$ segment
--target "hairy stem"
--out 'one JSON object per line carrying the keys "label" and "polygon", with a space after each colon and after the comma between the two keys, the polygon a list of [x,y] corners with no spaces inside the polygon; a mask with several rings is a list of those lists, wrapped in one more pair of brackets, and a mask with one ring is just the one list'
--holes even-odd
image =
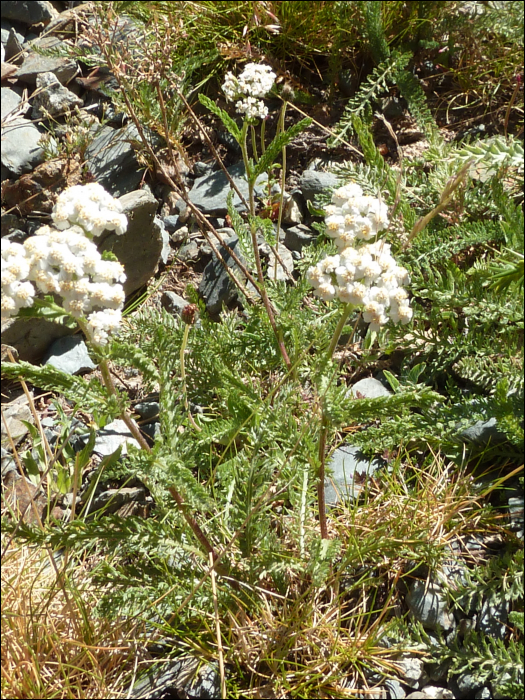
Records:
{"label": "hairy stem", "polygon": [[191,424],[197,431],[202,431],[201,427],[197,425],[191,413],[187,396],[186,376],[185,369],[185,362],[184,357],[188,341],[191,325],[188,323],[185,324],[183,339],[180,351],[180,368],[185,409],[188,415],[189,420]]}
{"label": "hairy stem", "polygon": [[[324,398],[321,404],[321,426],[318,455],[319,459],[319,470],[317,479],[317,490],[319,517],[321,536],[324,539],[328,539],[328,534],[326,514],[325,491],[324,492],[326,448],[328,436],[329,424],[329,420],[325,410]],[[345,324],[353,308],[353,304],[346,304],[344,308],[335,330],[325,358],[325,364],[331,360]]]}
{"label": "hairy stem", "polygon": [[273,331],[275,335],[281,355],[288,371],[292,371],[292,365],[281,335],[277,326],[271,304],[266,289],[257,240],[257,233],[255,223],[255,203],[254,192],[256,179],[249,166],[247,146],[247,124],[245,121],[242,132],[240,144],[246,171],[248,183],[248,200],[250,215],[250,231],[261,297]]}
{"label": "hairy stem", "polygon": [[[282,151],[282,161],[280,190],[280,196],[278,216],[275,252],[276,256],[278,255],[280,234],[283,214],[285,188],[286,172],[286,146],[283,146]],[[285,100],[282,105],[277,128],[277,133],[284,133],[285,127],[285,118],[287,103]],[[276,262],[274,274],[274,279],[277,280],[277,262]]]}
{"label": "hairy stem", "polygon": [[328,421],[325,415],[323,414],[321,422],[321,430],[319,444],[319,468],[317,488],[319,518],[321,534],[322,539],[328,539],[328,534],[324,485],[325,479],[325,457],[328,432]]}

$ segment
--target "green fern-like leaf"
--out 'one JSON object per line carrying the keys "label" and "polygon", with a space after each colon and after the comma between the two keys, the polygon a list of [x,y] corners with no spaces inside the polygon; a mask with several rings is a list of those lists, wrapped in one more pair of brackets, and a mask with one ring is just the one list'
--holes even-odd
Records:
{"label": "green fern-like leaf", "polygon": [[29,382],[42,389],[54,392],[62,392],[67,399],[81,406],[82,410],[92,412],[106,420],[110,420],[120,415],[121,410],[118,404],[117,397],[108,395],[104,387],[96,380],[87,381],[79,377],[68,374],[50,365],[40,366],[35,366],[27,362],[21,361],[17,363],[2,362],[2,375],[9,379],[17,379]]}
{"label": "green fern-like leaf", "polygon": [[[331,148],[335,147],[340,140],[347,137],[354,128],[353,120],[354,116],[362,117],[366,110],[370,108],[372,102],[388,89],[388,85],[395,82],[395,77],[409,62],[411,54],[394,52],[386,60],[375,67],[362,84],[355,96],[348,101],[340,121],[333,129],[336,135],[327,139],[327,145]],[[381,3],[368,3],[375,5]]]}
{"label": "green fern-like leaf", "polygon": [[253,171],[253,178],[257,177],[266,172],[270,171],[277,159],[281,156],[282,150],[289,143],[299,134],[307,128],[313,121],[309,118],[304,118],[299,122],[291,126],[284,132],[277,134],[255,165]]}
{"label": "green fern-like leaf", "polygon": [[241,139],[241,131],[235,122],[226,111],[222,110],[215,102],[200,92],[198,96],[200,102],[214,114],[220,118],[224,126],[239,143]]}

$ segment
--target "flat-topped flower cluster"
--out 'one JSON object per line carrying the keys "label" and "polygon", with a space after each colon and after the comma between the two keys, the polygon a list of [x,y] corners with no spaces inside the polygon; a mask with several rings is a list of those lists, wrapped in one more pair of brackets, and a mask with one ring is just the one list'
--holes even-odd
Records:
{"label": "flat-topped flower cluster", "polygon": [[1,264],[2,286],[2,319],[15,315],[20,308],[33,306],[36,289],[46,294],[52,293],[62,296],[64,309],[72,316],[87,319],[87,326],[94,343],[101,345],[107,342],[108,334],[117,329],[121,321],[121,311],[125,298],[122,284],[126,279],[123,266],[117,261],[104,260],[91,238],[99,235],[106,229],[113,230],[119,235],[125,232],[128,223],[119,202],[112,197],[98,184],[92,183],[85,186],[76,186],[64,191],[58,198],[52,213],[54,227],[43,226],[22,244],[10,242],[2,246]]}
{"label": "flat-topped flower cluster", "polygon": [[389,225],[387,206],[376,198],[364,195],[360,186],[353,182],[333,191],[331,204],[325,208],[326,234],[334,240],[339,250],[339,254],[325,258],[307,271],[307,279],[314,288],[314,294],[327,302],[337,298],[345,304],[349,303],[363,309],[363,318],[373,332],[389,321],[408,323],[413,316],[408,299],[408,294],[402,285],[409,282],[407,270],[397,264],[391,254],[391,246],[382,240],[368,243]]}
{"label": "flat-topped flower cluster", "polygon": [[259,118],[263,119],[268,115],[268,110],[262,99],[273,87],[276,75],[269,67],[261,64],[249,63],[237,78],[230,72],[226,73],[223,91],[228,101],[236,101],[236,111],[245,115],[249,118]]}

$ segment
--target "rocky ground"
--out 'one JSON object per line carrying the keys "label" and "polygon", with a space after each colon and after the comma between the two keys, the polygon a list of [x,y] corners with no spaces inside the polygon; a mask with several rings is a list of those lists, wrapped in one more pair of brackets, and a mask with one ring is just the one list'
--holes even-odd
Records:
{"label": "rocky ground", "polygon": [[[37,49],[61,46],[78,28],[77,3],[2,2],[2,45],[5,50],[2,63],[2,239],[21,242],[49,219],[55,196],[65,187],[95,179],[121,201],[130,223],[127,233],[119,238],[108,232],[101,242],[102,249],[112,249],[127,270],[126,294],[132,300],[148,289],[148,304],[164,307],[169,313],[180,316],[188,283],[197,287],[209,313],[218,318],[223,305],[237,307],[236,290],[184,202],[163,180],[145,169],[134,148],[138,135],[132,121],[116,112],[102,124],[98,117],[112,105],[106,91],[100,93],[82,63],[71,58],[43,56]],[[326,170],[328,162],[356,156],[348,149],[327,153],[323,123],[333,118],[317,110],[319,124],[291,144],[278,262],[264,241],[259,248],[269,272],[284,280],[293,278],[295,264],[304,249],[318,237],[307,204],[338,182],[336,176]],[[2,330],[3,356],[9,351],[32,363],[48,363],[72,374],[97,374],[81,336],[47,321],[11,319]],[[50,507],[56,519],[68,518],[72,494],[61,495],[50,506],[47,496],[19,472],[5,437],[7,429],[19,450],[27,444],[28,430],[22,421],[34,422],[27,396],[16,386],[6,385],[3,392],[2,469],[4,496],[28,520],[34,517],[27,500],[27,487],[44,515]],[[238,237],[228,223],[226,200],[231,185],[204,142],[188,132],[188,163],[179,163],[192,203],[204,214],[231,248],[236,249]],[[458,626],[470,624],[500,640],[506,633],[507,609],[486,605],[464,620],[450,614],[438,579],[427,588],[418,581],[406,592],[407,607],[432,635],[438,628],[451,635]],[[403,675],[387,683],[382,693],[371,697],[410,698],[490,698],[490,689],[477,687],[466,675],[447,683],[446,671],[408,655]],[[217,675],[211,667],[201,670],[183,689],[181,680],[194,660],[173,663],[135,691],[134,697],[219,697]],[[335,451],[332,460],[333,477],[326,485],[327,504],[332,506],[342,497],[356,497],[363,478],[384,463],[379,455],[372,463],[350,444]],[[153,499],[140,482],[122,488],[112,483],[100,485],[90,505],[95,511],[111,500],[110,510],[124,516],[132,513],[148,517]],[[133,399],[136,418],[149,436],[154,437],[159,413],[155,395],[146,395],[134,375],[118,372],[116,378]],[[396,98],[388,98],[383,112],[395,126],[402,147],[421,152],[427,145]],[[77,126],[86,130],[86,147],[83,154],[56,149],[61,154],[53,158],[41,140],[51,115],[56,121],[54,139],[65,145],[71,137],[69,116],[78,113]],[[209,120],[209,132],[237,187],[247,195],[240,155],[219,125]],[[101,458],[132,439],[121,420],[99,431],[93,452]],[[44,392],[30,391],[50,444],[57,440],[57,419]],[[488,534],[471,541],[453,542],[451,546],[471,558],[500,546]],[[379,377],[355,377],[352,391],[369,398],[391,391]],[[482,444],[499,436],[494,420],[465,430],[460,438]],[[523,499],[519,492],[508,498],[509,527],[523,536]],[[262,176],[257,191],[261,204],[279,193],[278,185],[269,186]],[[388,133],[384,131],[385,157],[396,159],[396,146]],[[82,447],[87,435],[80,415],[75,438]],[[456,560],[447,573],[451,579],[462,575]],[[269,134],[278,114],[278,105],[274,105],[269,121]],[[158,154],[164,154],[161,138],[154,137]],[[122,32],[134,32],[133,23],[123,23]],[[225,248],[220,250],[230,266],[234,264]],[[291,111],[288,118],[295,121],[302,116]],[[111,84],[111,74],[104,73],[105,85]],[[238,196],[234,204],[243,211]]]}

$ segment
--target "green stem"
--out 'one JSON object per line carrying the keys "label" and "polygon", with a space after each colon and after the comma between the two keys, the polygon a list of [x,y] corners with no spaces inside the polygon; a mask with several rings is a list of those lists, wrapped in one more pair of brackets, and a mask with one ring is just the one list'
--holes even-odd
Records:
{"label": "green stem", "polygon": [[241,137],[240,144],[246,171],[248,186],[248,201],[250,212],[250,231],[253,250],[262,301],[277,341],[280,352],[288,371],[292,371],[292,364],[280,333],[276,323],[275,318],[266,289],[257,241],[257,235],[255,221],[255,208],[254,191],[256,178],[251,171],[249,164],[247,148],[247,123],[244,121]]}
{"label": "green stem", "polygon": [[[326,514],[325,491],[324,492],[325,476],[325,467],[326,447],[328,439],[329,420],[325,410],[324,397],[321,401],[321,425],[318,456],[319,460],[319,469],[317,481],[317,490],[319,517],[321,536],[324,539],[328,539],[328,532]],[[346,304],[344,308],[335,330],[325,358],[325,364],[331,360],[336,347],[346,322],[353,308],[353,304]]]}
{"label": "green stem", "polygon": [[328,431],[328,420],[323,411],[321,423],[321,431],[319,443],[319,468],[317,488],[319,518],[321,534],[322,539],[328,539],[328,533],[326,513],[325,492],[324,488],[325,476],[325,456]]}
{"label": "green stem", "polygon": [[[282,152],[282,162],[280,191],[280,199],[277,225],[276,246],[276,255],[278,255],[280,234],[283,212],[285,187],[286,171],[286,147],[283,145]],[[278,124],[277,133],[284,133],[285,127],[285,117],[287,102],[284,100],[281,110]],[[276,258],[274,274],[274,279],[277,280],[277,260]]]}
{"label": "green stem", "polygon": [[342,332],[345,324],[353,308],[354,308],[352,304],[348,304],[344,307],[342,315],[337,325],[332,338],[327,354],[327,361],[329,361],[332,357]]}
{"label": "green stem", "polygon": [[265,146],[265,125],[266,123],[264,118],[261,122],[260,136],[261,146],[261,154],[264,154],[266,149]]}
{"label": "green stem", "polygon": [[258,160],[258,156],[256,140],[256,136],[255,127],[252,125],[250,126],[251,132],[252,147],[254,160],[256,163]]}
{"label": "green stem", "polygon": [[201,431],[201,427],[197,425],[191,413],[187,396],[186,376],[185,369],[185,362],[184,357],[188,341],[191,324],[187,323],[185,325],[183,338],[180,351],[180,368],[185,409],[191,424],[197,431]]}

